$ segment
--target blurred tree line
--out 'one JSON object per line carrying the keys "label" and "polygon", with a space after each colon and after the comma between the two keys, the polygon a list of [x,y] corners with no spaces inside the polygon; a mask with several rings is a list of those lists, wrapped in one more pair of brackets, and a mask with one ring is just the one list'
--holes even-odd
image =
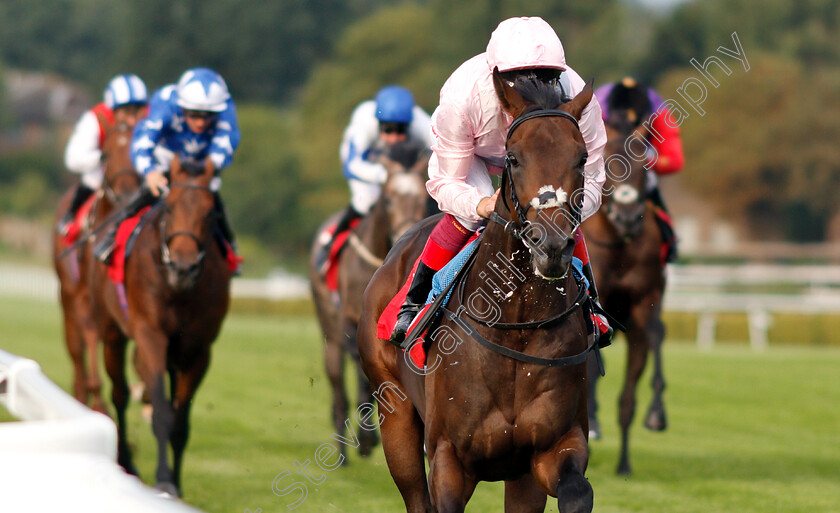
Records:
{"label": "blurred tree line", "polygon": [[[732,49],[731,32],[737,32],[752,68],[746,73],[734,59],[732,76],[718,76],[722,86],[709,89],[703,117],[694,115],[681,126],[688,155],[684,181],[731,217],[745,220],[756,233],[770,238],[823,239],[831,218],[839,215],[833,195],[840,177],[840,160],[837,92],[840,57],[840,3],[821,0],[708,0],[685,3],[659,16],[630,1],[558,2],[554,0],[425,0],[389,2],[382,0],[182,0],[176,1],[53,0],[49,2],[0,2],[0,63],[6,67],[57,72],[83,85],[97,98],[109,77],[125,70],[138,73],[152,89],[173,81],[188,67],[205,64],[223,73],[239,106],[243,140],[234,165],[225,175],[224,195],[237,229],[289,257],[303,257],[317,225],[330,213],[346,205],[348,194],[339,169],[338,148],[342,132],[354,106],[390,82],[410,87],[420,105],[430,112],[435,108],[441,84],[462,61],[483,51],[494,27],[504,18],[519,15],[541,15],[558,30],[571,67],[599,84],[631,73],[657,86],[663,97],[679,99],[676,90],[687,76],[701,77],[688,63],[692,57],[702,62],[722,45]],[[60,166],[61,141],[50,164],[29,159],[23,167],[4,157],[0,159],[0,191],[40,165]],[[41,171],[42,183],[26,185],[27,194],[54,194],[66,173],[52,169]],[[33,209],[14,204],[8,194],[0,194],[1,208]]]}

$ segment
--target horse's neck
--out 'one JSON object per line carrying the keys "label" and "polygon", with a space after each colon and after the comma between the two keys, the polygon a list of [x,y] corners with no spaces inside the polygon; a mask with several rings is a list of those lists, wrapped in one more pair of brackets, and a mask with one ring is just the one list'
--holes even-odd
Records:
{"label": "horse's neck", "polygon": [[384,204],[381,200],[376,202],[367,217],[361,221],[359,228],[357,233],[362,243],[375,255],[383,259],[390,248],[390,225],[387,213]]}
{"label": "horse's neck", "polygon": [[[506,323],[527,322],[550,318],[567,309],[574,301],[579,291],[571,268],[565,278],[550,280],[537,275],[531,261],[531,253],[522,242],[505,233],[501,226],[491,222],[486,229],[466,284],[466,295],[477,293],[484,297],[485,302],[490,297],[501,313],[501,318],[496,321]],[[473,292],[480,288],[481,292]]]}

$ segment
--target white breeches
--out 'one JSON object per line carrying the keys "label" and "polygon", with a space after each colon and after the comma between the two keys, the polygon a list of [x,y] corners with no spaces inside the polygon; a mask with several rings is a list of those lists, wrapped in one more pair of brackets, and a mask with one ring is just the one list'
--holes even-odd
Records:
{"label": "white breeches", "polygon": [[348,183],[351,193],[351,204],[354,209],[362,215],[366,215],[370,210],[379,197],[381,192],[381,185],[375,184],[349,178]]}

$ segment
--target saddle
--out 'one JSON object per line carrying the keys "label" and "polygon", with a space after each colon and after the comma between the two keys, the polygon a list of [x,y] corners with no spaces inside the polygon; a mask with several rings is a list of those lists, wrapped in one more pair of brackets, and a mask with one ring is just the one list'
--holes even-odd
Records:
{"label": "saddle", "polygon": [[89,217],[92,207],[98,196],[97,194],[93,194],[86,200],[78,210],[72,222],[68,227],[67,235],[62,236],[61,241],[65,246],[69,247],[76,243],[81,233],[90,227],[90,221]]}
{"label": "saddle", "polygon": [[338,292],[338,282],[339,258],[342,251],[347,243],[349,236],[361,220],[361,218],[351,221],[348,229],[336,235],[334,233],[338,223],[331,224],[322,234],[322,236],[335,239],[330,249],[330,253],[327,258],[326,267],[324,274],[327,287],[331,291]]}
{"label": "saddle", "polygon": [[677,245],[678,239],[676,235],[672,219],[668,213],[662,208],[658,206],[654,206],[654,216],[663,238],[663,242],[660,251],[660,257],[663,268],[668,263],[675,261],[678,257]]}

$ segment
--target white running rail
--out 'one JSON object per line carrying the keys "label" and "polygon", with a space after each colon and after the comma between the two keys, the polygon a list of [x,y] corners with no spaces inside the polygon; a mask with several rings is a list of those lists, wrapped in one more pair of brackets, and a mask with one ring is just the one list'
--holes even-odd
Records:
{"label": "white running rail", "polygon": [[63,512],[110,513],[116,511],[128,513],[198,513],[198,510],[178,501],[161,497],[133,476],[128,475],[116,463],[117,434],[115,425],[107,416],[90,410],[68,395],[44,375],[36,362],[0,350],[0,401],[19,422],[0,422],[0,511],[19,512]]}

